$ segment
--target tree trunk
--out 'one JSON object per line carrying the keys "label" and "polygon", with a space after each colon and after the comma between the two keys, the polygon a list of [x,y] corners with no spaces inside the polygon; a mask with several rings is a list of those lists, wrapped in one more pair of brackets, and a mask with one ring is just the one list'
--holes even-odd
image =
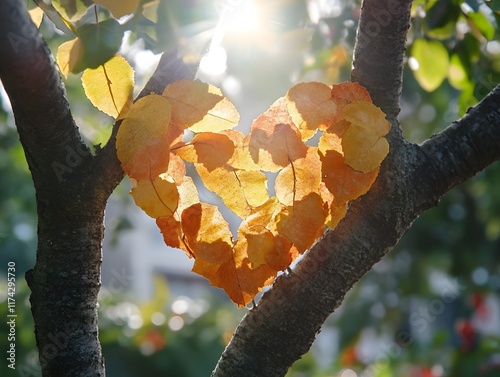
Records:
{"label": "tree trunk", "polygon": [[[1,0],[0,5],[0,78],[11,101],[17,127],[35,187],[38,217],[38,247],[35,267],[25,274],[32,293],[30,297],[42,375],[46,377],[105,376],[104,362],[98,337],[97,297],[100,285],[101,261],[101,249],[104,232],[103,220],[106,200],[124,175],[116,155],[115,143],[119,122],[115,125],[109,142],[94,157],[82,140],[71,114],[64,87],[49,50],[30,19],[22,0]],[[172,53],[164,56],[142,95],[160,91],[170,82],[184,78],[192,78],[193,73]]]}

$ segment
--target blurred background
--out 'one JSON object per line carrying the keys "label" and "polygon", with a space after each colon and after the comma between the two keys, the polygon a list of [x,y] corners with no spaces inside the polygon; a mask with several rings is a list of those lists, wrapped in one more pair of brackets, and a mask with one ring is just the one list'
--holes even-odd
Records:
{"label": "blurred background", "polygon": [[[495,164],[447,194],[436,207],[420,217],[395,249],[354,286],[339,309],[328,319],[311,350],[291,368],[287,377],[408,376],[412,377],[471,376],[500,376],[500,164]],[[360,5],[357,0],[264,0],[172,1],[140,1],[134,14],[122,17],[118,50],[136,70],[136,92],[148,80],[162,52],[176,48],[187,64],[199,65],[197,77],[221,88],[242,114],[240,129],[246,132],[253,120],[298,81],[319,81],[330,84],[349,80]],[[206,280],[190,272],[192,263],[183,252],[166,247],[154,220],[142,213],[128,194],[130,186],[126,178],[111,196],[107,209],[100,308],[100,336],[109,377],[162,376],[193,377],[209,375],[246,309],[237,309],[219,289],[210,286]],[[400,120],[406,137],[417,144],[452,123],[482,98],[500,81],[500,1],[416,0],[412,9],[412,26],[409,34]],[[1,88],[0,104],[0,277],[5,283],[8,262],[16,262],[17,286],[17,371],[20,376],[40,375],[24,273],[34,265],[36,246],[36,212],[33,186],[15,128],[9,101]],[[71,107],[82,135],[91,147],[106,143],[114,120],[94,108],[83,92],[79,74],[70,74],[65,82]],[[104,8],[92,6],[84,15],[88,1],[53,1],[63,16],[77,23],[88,23],[96,13],[102,19],[112,17]],[[54,54],[60,44],[73,38],[59,31],[46,16],[39,27]],[[7,284],[0,284],[1,317],[7,314]],[[218,203],[213,193],[201,192],[202,200]],[[7,350],[7,338],[0,338],[1,350]],[[81,13],[68,9],[68,3],[83,9]],[[2,320],[0,333],[7,334],[7,324]],[[385,15],[381,15],[379,26],[383,28]]]}

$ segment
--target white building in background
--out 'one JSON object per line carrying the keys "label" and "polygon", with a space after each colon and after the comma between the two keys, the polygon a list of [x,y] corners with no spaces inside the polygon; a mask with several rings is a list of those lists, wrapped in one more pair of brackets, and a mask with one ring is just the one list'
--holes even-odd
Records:
{"label": "white building in background", "polygon": [[[114,295],[127,294],[137,301],[149,300],[154,295],[154,279],[158,274],[166,277],[172,296],[182,295],[196,298],[205,297],[210,294],[224,297],[224,293],[219,289],[211,286],[207,280],[191,271],[194,260],[189,258],[183,251],[166,246],[155,220],[146,215],[139,207],[135,206],[132,199],[113,194],[108,203],[105,220],[106,232],[103,248],[102,279],[103,286]],[[131,226],[124,229],[118,230],[119,224],[128,221]]]}

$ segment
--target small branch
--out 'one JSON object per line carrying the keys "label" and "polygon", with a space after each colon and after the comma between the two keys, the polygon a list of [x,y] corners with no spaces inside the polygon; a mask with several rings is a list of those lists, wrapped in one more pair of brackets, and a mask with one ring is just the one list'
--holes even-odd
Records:
{"label": "small branch", "polygon": [[439,197],[453,187],[461,183],[494,162],[500,159],[500,84],[476,106],[468,111],[464,117],[453,123],[443,131],[427,140],[421,145],[422,157],[425,162],[426,174],[434,190],[435,195]]}
{"label": "small branch", "polygon": [[[107,198],[122,179],[124,174],[119,161],[116,155],[116,137],[121,121],[117,121],[113,127],[112,135],[105,146],[101,149],[96,158],[92,174],[94,178],[99,184],[96,186],[102,191],[102,195]],[[172,52],[163,54],[154,73],[136,99],[137,100],[151,93],[161,94],[163,90],[169,83],[182,79],[191,79],[195,76],[195,71],[189,67],[177,56],[177,52]]]}

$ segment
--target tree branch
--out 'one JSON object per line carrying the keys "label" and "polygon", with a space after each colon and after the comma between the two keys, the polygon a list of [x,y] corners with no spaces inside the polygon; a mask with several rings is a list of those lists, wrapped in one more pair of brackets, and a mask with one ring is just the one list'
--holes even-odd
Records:
{"label": "tree branch", "polygon": [[352,80],[360,83],[367,88],[375,104],[381,108],[391,122],[395,120],[400,110],[400,98],[402,86],[402,70],[406,38],[410,23],[409,23],[412,0],[383,0],[377,1],[363,0],[360,19],[357,32],[353,61]]}
{"label": "tree branch", "polygon": [[24,1],[18,0],[6,0],[0,2],[0,77],[11,102],[20,138],[38,193],[45,187],[53,191],[68,189],[59,184],[64,181],[74,179],[78,174],[67,175],[66,173],[83,168],[92,157],[88,148],[81,138],[70,111],[64,87],[49,50],[29,16]]}
{"label": "tree branch", "polygon": [[391,250],[418,216],[427,209],[436,205],[439,198],[453,186],[462,182],[500,158],[500,111],[495,104],[500,100],[498,87],[465,117],[419,147],[412,144],[404,144],[398,155],[385,162],[383,171],[372,188],[367,194],[351,204],[347,215],[334,231],[328,231],[311,249],[297,265],[290,276],[281,275],[270,290],[264,294],[258,306],[247,314],[241,322],[211,376],[284,376],[290,365],[309,349],[323,322],[341,303],[348,290],[378,261]]}
{"label": "tree branch", "polygon": [[[356,46],[356,59],[353,77],[369,89],[374,101],[389,114],[393,131],[390,136],[391,150],[383,164],[378,179],[368,193],[350,205],[348,213],[335,230],[326,232],[297,265],[290,276],[280,275],[271,289],[264,294],[259,304],[244,317],[211,376],[284,376],[291,364],[307,352],[325,320],[341,303],[348,290],[378,261],[391,250],[419,215],[436,204],[441,196],[451,188],[500,158],[500,135],[499,88],[495,90],[465,117],[419,147],[403,140],[396,119],[398,112],[405,38],[408,27],[410,1],[400,2],[399,15],[388,7],[395,1],[364,0],[359,30],[368,30],[380,14],[391,15],[386,26],[372,36],[369,43],[358,42]],[[397,57],[390,51],[398,51]],[[391,26],[393,21],[400,26]]]}

